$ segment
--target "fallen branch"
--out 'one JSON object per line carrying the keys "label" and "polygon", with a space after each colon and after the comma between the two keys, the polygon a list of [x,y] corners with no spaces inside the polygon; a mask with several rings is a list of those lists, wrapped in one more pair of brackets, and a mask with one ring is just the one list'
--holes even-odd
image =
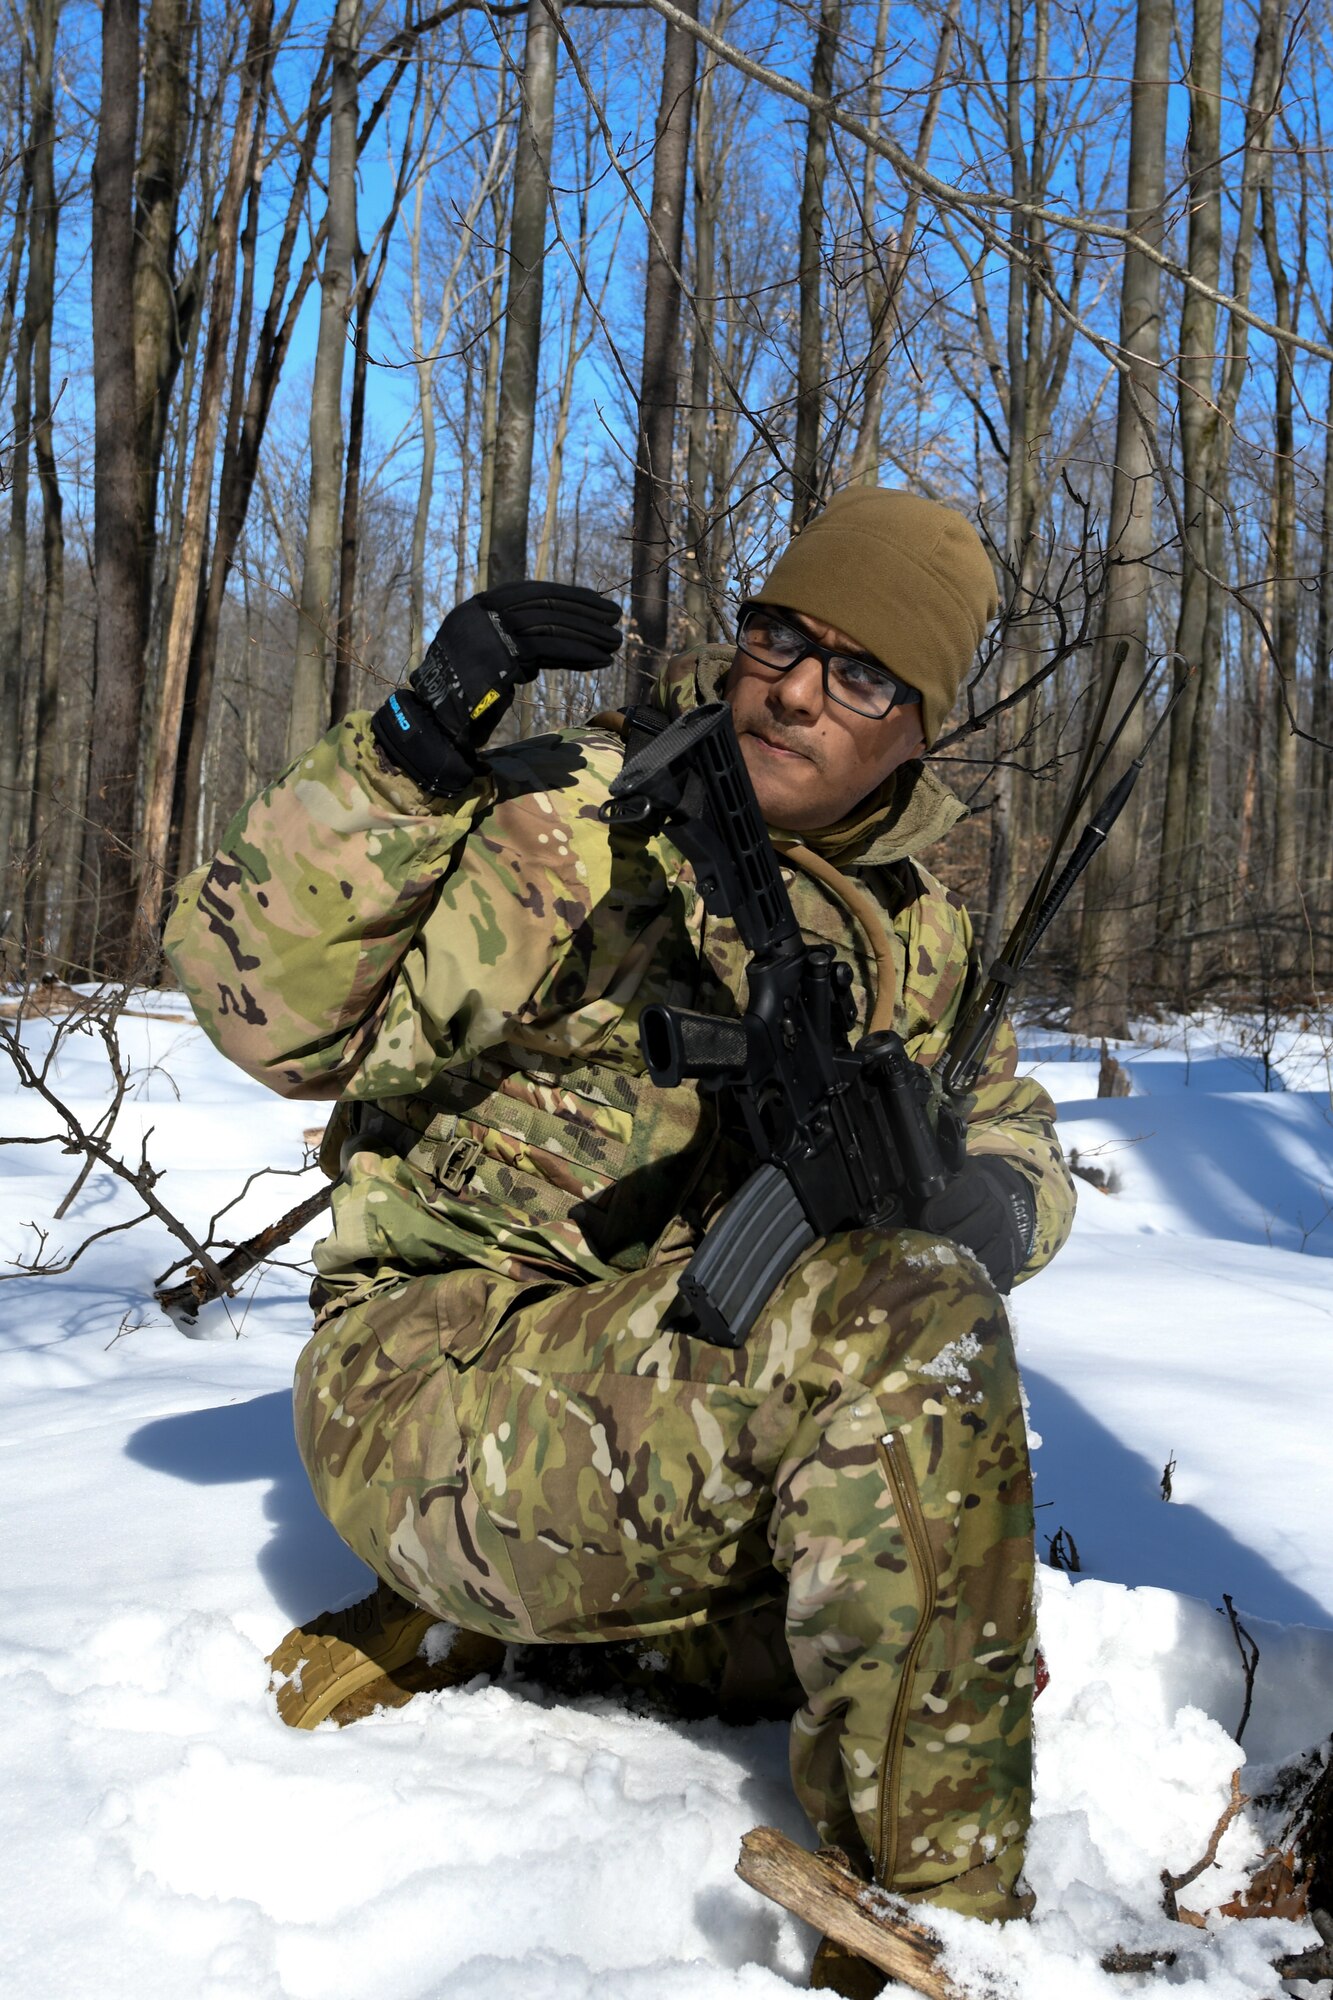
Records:
{"label": "fallen branch", "polygon": [[1224,1834],[1248,1801],[1240,1790],[1240,1772],[1237,1768],[1232,1774],[1230,1799],[1216,1823],[1204,1854],[1192,1867],[1177,1876],[1164,1869],[1160,1877],[1163,1887],[1163,1906],[1166,1917],[1202,1928],[1206,1920],[1191,1911],[1180,1911],[1177,1902],[1177,1893],[1191,1884],[1216,1862],[1217,1851]]}
{"label": "fallen branch", "polygon": [[744,1836],[735,1872],[749,1885],[911,1989],[935,2000],[962,2000],[959,1990],[948,1982],[938,1967],[939,1939],[907,1916],[905,1905],[863,1880],[829,1854],[812,1854],[772,1827],[757,1827]]}
{"label": "fallen branch", "polygon": [[326,1185],[249,1238],[207,1269],[192,1263],[183,1281],[171,1286],[158,1285],[154,1294],[159,1305],[176,1319],[191,1325],[204,1305],[233,1292],[238,1282],[325,1210],[331,1202],[333,1184]]}
{"label": "fallen branch", "polygon": [[1310,1917],[1322,1942],[1303,1953],[1290,1955],[1277,1961],[1275,1968],[1283,1979],[1301,1979],[1314,1982],[1333,1980],[1333,1916],[1322,1910],[1313,1910]]}

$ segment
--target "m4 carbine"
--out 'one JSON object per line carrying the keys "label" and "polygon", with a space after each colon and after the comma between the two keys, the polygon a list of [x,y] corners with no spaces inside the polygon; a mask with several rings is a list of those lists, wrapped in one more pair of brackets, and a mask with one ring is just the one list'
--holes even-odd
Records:
{"label": "m4 carbine", "polygon": [[856,1023],[851,970],[825,943],[807,944],[801,934],[724,701],[702,705],[669,724],[631,710],[650,736],[613,781],[601,815],[610,826],[668,835],[694,864],[700,893],[710,914],[732,919],[750,956],[746,1013],[735,1019],[653,1004],[642,1010],[639,1040],[651,1080],[668,1088],[690,1078],[735,1105],[760,1164],[718,1217],[683,1272],[670,1322],[677,1329],[735,1349],[796,1260],[817,1239],[846,1229],[909,1226],[925,1201],[945,1188],[964,1163],[967,1105],[1015,985],[1040,939],[1128,801],[1144,760],[1189,680],[1182,674],[1140,751],[1092,814],[1064,868],[1055,874],[1075,822],[1157,669],[1151,667],[1108,736],[1102,734],[1125,650],[1122,646],[1108,675],[1051,850],[1000,956],[963,1012],[937,1065],[929,1072],[910,1058],[899,1035],[884,1029],[848,1039]]}
{"label": "m4 carbine", "polygon": [[740,1346],[761,1309],[804,1250],[820,1237],[855,1227],[890,1228],[910,1221],[920,1203],[943,1189],[964,1158],[964,1122],[891,1030],[848,1039],[856,1020],[851,968],[827,944],[804,941],[724,703],[714,702],[688,712],[626,762],[601,813],[611,826],[668,834],[694,864],[701,896],[712,915],[731,918],[748,952],[748,1005],[741,1018],[713,1016],[656,1004],[643,1009],[640,1043],[653,1083],[670,1088],[689,1078],[720,1095],[738,1110],[760,1164],[716,1220],[681,1276],[672,1325],[732,1349]]}

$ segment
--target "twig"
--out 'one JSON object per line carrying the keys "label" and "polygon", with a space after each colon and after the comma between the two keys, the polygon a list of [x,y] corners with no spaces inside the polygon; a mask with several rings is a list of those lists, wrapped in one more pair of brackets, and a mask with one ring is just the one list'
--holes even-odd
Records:
{"label": "twig", "polygon": [[1061,1525],[1053,1537],[1048,1537],[1048,1566],[1072,1575],[1081,1573],[1081,1560],[1077,1544],[1071,1532]]}
{"label": "twig", "polygon": [[271,1251],[292,1237],[329,1206],[333,1190],[332,1184],[322,1187],[291,1210],[232,1250],[218,1265],[192,1266],[183,1282],[165,1288],[160,1283],[154,1294],[161,1308],[191,1324],[204,1304],[233,1291],[239,1280],[269,1257]]}
{"label": "twig", "polygon": [[1261,1651],[1253,1637],[1241,1623],[1229,1594],[1223,1593],[1223,1600],[1242,1664],[1245,1691],[1243,1708],[1239,1724],[1235,1732],[1235,1741],[1240,1745],[1250,1717],[1254,1691],[1255,1674]]}
{"label": "twig", "polygon": [[[78,1016],[78,1026],[91,1020],[100,1034],[115,1083],[111,1105],[91,1133],[53,1087],[49,1077],[61,1035],[70,1024],[62,1024],[40,1064],[34,1063],[22,1041],[18,1023],[0,1025],[0,1046],[14,1065],[21,1086],[34,1092],[61,1119],[66,1135],[59,1141],[69,1152],[82,1152],[86,1163],[57,1213],[64,1214],[93,1167],[99,1165],[133,1189],[144,1207],[144,1214],[90,1236],[67,1260],[53,1265],[25,1267],[23,1274],[50,1274],[68,1269],[90,1244],[101,1236],[134,1226],[151,1214],[175,1237],[223,1292],[228,1288],[211,1256],[154,1191],[160,1175],[147,1158],[145,1139],[137,1166],[128,1164],[112,1149],[109,1140],[130,1079],[116,1038],[116,1024],[125,997],[122,989],[119,1006],[113,994],[108,1011]],[[44,1244],[46,1232],[38,1231]]]}
{"label": "twig", "polygon": [[1198,1924],[1201,1920],[1192,1912],[1180,1910],[1177,1903],[1177,1894],[1215,1864],[1218,1847],[1224,1834],[1248,1801],[1240,1788],[1240,1772],[1238,1767],[1232,1774],[1230,1798],[1215,1826],[1204,1854],[1192,1867],[1179,1875],[1173,1875],[1165,1868],[1161,1874],[1164,1912],[1170,1920]]}
{"label": "twig", "polygon": [[1101,1969],[1112,1974],[1150,1973],[1161,1967],[1170,1967],[1177,1962],[1177,1953],[1172,1950],[1160,1950],[1132,1952],[1118,1946],[1105,1953],[1100,1962]]}

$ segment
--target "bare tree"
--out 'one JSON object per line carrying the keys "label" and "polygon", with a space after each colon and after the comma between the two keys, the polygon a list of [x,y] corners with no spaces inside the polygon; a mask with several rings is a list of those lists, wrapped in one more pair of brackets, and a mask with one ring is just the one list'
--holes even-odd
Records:
{"label": "bare tree", "polygon": [[[644,324],[631,532],[631,615],[647,672],[666,650],[673,493],[672,461],[679,388],[681,272],[697,45],[685,29],[664,24],[663,79],[655,132],[644,302]],[[683,0],[684,10],[695,19],[698,0]]]}
{"label": "bare tree", "polygon": [[[1102,683],[1132,690],[1146,663],[1154,527],[1155,441],[1159,399],[1161,268],[1148,251],[1132,248],[1126,252],[1121,294],[1120,347],[1122,355],[1109,526],[1107,579],[1096,658]],[[1132,801],[1087,873],[1072,1024],[1086,1037],[1124,1037],[1128,1032],[1129,973],[1138,903],[1138,819]],[[1166,129],[1173,20],[1171,0],[1138,0],[1127,178],[1127,226],[1150,247],[1164,235]],[[1122,765],[1137,754],[1143,739],[1141,706],[1122,736],[1117,758]]]}
{"label": "bare tree", "polygon": [[329,721],[328,642],[333,623],[334,558],[338,541],[343,459],[342,383],[356,241],[357,63],[362,27],[361,0],[337,0],[331,33],[332,83],[330,114],[327,227],[321,283],[321,304],[310,418],[309,490],[297,640],[288,728],[288,753],[293,757],[324,733]]}
{"label": "bare tree", "polygon": [[521,110],[515,151],[504,322],[504,348],[498,383],[487,562],[481,578],[489,586],[521,579],[527,570],[529,520],[541,334],[547,211],[556,88],[558,33],[555,21],[542,0],[528,0],[521,88]]}
{"label": "bare tree", "polygon": [[134,326],[125,302],[132,297],[134,262],[133,201],[138,92],[138,0],[104,0],[102,15],[101,106],[93,171],[92,306],[96,443],[94,460],[96,623],[82,924],[75,955],[103,972],[122,970],[132,927],[134,884],[134,818],[144,660],[141,625],[141,530],[134,430],[125,413],[136,408]]}

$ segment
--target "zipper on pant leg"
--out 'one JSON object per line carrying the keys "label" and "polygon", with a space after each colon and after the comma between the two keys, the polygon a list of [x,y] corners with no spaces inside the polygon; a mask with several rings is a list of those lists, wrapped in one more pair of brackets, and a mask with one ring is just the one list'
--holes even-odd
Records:
{"label": "zipper on pant leg", "polygon": [[897,1795],[901,1779],[902,1752],[918,1659],[938,1605],[938,1583],[916,1480],[898,1432],[887,1432],[879,1443],[879,1452],[894,1501],[916,1586],[920,1615],[905,1654],[880,1770],[876,1852],[877,1880],[890,1887],[897,1864],[898,1822]]}

